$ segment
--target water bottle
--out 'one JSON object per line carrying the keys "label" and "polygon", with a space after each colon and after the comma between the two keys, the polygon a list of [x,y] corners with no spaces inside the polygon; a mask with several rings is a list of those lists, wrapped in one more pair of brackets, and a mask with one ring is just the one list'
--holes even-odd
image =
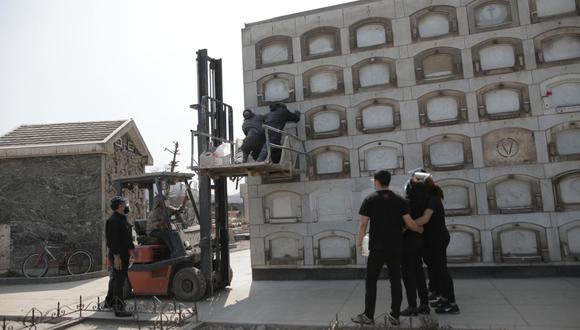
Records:
{"label": "water bottle", "polygon": [[362,253],[361,251],[362,256],[369,256],[369,235],[368,233],[364,236],[362,244]]}

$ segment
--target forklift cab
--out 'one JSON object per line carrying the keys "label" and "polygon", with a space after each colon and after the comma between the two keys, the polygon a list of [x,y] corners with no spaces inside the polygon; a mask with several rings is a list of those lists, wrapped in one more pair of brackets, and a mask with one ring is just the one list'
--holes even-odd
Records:
{"label": "forklift cab", "polygon": [[129,287],[124,291],[138,295],[168,295],[173,294],[177,299],[186,301],[197,300],[205,295],[208,283],[199,269],[200,265],[200,252],[196,249],[189,249],[187,243],[182,237],[181,229],[185,225],[178,214],[172,215],[171,209],[167,203],[171,188],[179,185],[185,189],[185,198],[188,198],[197,217],[198,212],[189,183],[195,174],[187,173],[159,172],[115,179],[113,184],[118,194],[123,195],[124,190],[146,189],[148,194],[149,216],[153,216],[156,221],[156,229],[152,232],[147,232],[147,219],[136,220],[134,228],[137,235],[137,244],[135,248],[135,261],[128,271]]}

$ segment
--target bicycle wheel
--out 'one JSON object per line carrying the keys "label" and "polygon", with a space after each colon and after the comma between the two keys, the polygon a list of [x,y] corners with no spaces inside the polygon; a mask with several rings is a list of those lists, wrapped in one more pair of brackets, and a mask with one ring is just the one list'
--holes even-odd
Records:
{"label": "bicycle wheel", "polygon": [[38,253],[33,253],[26,257],[22,265],[22,272],[25,277],[30,278],[36,278],[43,277],[47,273],[48,269],[48,262],[44,256]]}
{"label": "bicycle wheel", "polygon": [[78,250],[73,253],[68,257],[67,262],[67,269],[69,274],[73,275],[86,273],[90,271],[92,266],[92,257],[87,251]]}

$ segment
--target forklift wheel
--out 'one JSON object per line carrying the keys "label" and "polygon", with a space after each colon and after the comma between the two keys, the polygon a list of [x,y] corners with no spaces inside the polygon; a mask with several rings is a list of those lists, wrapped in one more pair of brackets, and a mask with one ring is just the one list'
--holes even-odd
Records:
{"label": "forklift wheel", "polygon": [[207,286],[199,269],[193,267],[191,268],[184,268],[180,270],[174,275],[172,283],[172,292],[178,300],[187,301],[196,301],[202,298],[205,294]]}

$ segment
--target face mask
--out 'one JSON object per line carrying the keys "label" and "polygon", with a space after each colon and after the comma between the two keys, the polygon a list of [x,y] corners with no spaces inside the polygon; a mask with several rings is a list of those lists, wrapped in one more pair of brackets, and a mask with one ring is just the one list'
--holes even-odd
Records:
{"label": "face mask", "polygon": [[128,214],[130,212],[130,208],[128,207],[127,206],[124,210],[124,214]]}

